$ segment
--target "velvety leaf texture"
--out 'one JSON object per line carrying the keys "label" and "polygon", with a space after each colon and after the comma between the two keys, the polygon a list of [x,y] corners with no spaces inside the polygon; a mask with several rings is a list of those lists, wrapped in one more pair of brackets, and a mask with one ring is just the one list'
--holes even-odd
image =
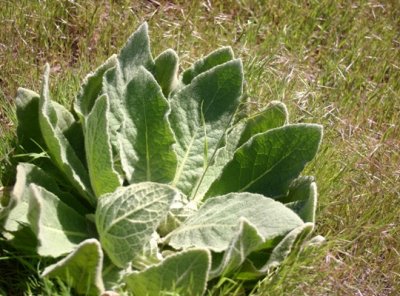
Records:
{"label": "velvety leaf texture", "polygon": [[148,268],[140,272],[135,272],[128,275],[124,279],[127,285],[129,291],[136,295],[158,296],[164,293],[171,293],[176,292],[183,296],[198,296],[203,295],[206,287],[207,277],[210,266],[210,253],[205,249],[190,249],[168,257],[159,264]]}
{"label": "velvety leaf texture", "polygon": [[194,194],[196,201],[201,201],[213,182],[218,178],[226,164],[231,161],[236,150],[240,146],[253,136],[259,133],[262,133],[274,128],[280,127],[288,122],[288,115],[285,105],[279,102],[273,102],[264,109],[252,116],[241,121],[228,130],[225,140],[225,146],[218,149],[212,162],[199,180],[199,183]]}
{"label": "velvety leaf texture", "polygon": [[43,271],[42,276],[52,278],[58,278],[63,280],[76,290],[79,294],[86,295],[100,295],[104,290],[102,276],[103,254],[100,243],[95,239],[86,239],[76,247],[72,253],[55,264],[49,266]]}
{"label": "velvety leaf texture", "polygon": [[168,49],[160,54],[154,61],[155,63],[154,75],[158,83],[161,87],[164,94],[167,98],[170,93],[178,84],[178,79],[177,75],[179,64],[179,58],[176,53],[176,52],[171,49]]}
{"label": "velvety leaf texture", "polygon": [[311,161],[315,155],[318,149],[322,134],[322,130],[321,126],[313,124],[294,124],[270,130],[264,133],[258,134],[253,137],[236,151],[234,157],[224,168],[220,176],[211,186],[209,190],[206,194],[207,197],[215,196],[232,192],[240,192],[244,191],[260,193],[270,197],[277,197],[286,195],[291,181],[296,178],[303,169],[307,162]]}
{"label": "velvety leaf texture", "polygon": [[74,102],[74,110],[79,116],[81,121],[84,122],[84,117],[88,115],[92,109],[94,105],[96,100],[102,91],[102,87],[103,77],[106,71],[111,68],[115,66],[117,59],[117,55],[112,55],[109,59],[92,73],[86,76],[86,77]]}
{"label": "velvety leaf texture", "polygon": [[167,118],[169,110],[169,105],[162,93],[161,89],[151,74],[144,67],[141,67],[133,74],[132,79],[127,86],[123,99],[123,113],[124,118],[119,136],[121,146],[121,150],[127,157],[123,159],[123,166],[128,166],[132,172],[131,183],[136,182],[151,181],[163,183],[167,183],[173,179],[176,168],[176,156],[172,146],[175,140]]}
{"label": "velvety leaf texture", "polygon": [[58,118],[59,113],[50,101],[49,94],[48,78],[49,74],[49,68],[47,65],[44,77],[42,95],[41,93],[39,119],[41,131],[47,146],[50,155],[57,166],[64,174],[71,183],[91,204],[95,204],[96,202],[91,189],[88,173],[82,162],[76,154],[71,144],[62,132],[67,123],[65,117]]}
{"label": "velvety leaf texture", "polygon": [[72,251],[81,241],[89,237],[87,230],[87,226],[85,218],[62,202],[54,194],[39,186],[32,184],[28,187],[29,200],[28,219],[32,229],[39,241],[38,252],[41,256],[46,256],[57,257]]}
{"label": "velvety leaf texture", "polygon": [[85,144],[87,161],[91,183],[94,192],[97,197],[106,193],[112,192],[122,184],[122,180],[114,168],[112,160],[112,150],[108,127],[108,113],[109,109],[107,97],[108,96],[104,95],[98,98],[90,114],[86,117],[85,126]]}
{"label": "velvety leaf texture", "polygon": [[270,239],[274,237],[284,235],[296,227],[303,224],[302,220],[293,212],[282,204],[264,196],[258,194],[246,193],[232,193],[225,195],[209,199],[197,212],[191,216],[179,227],[169,234],[166,238],[169,245],[177,249],[192,247],[205,247],[217,252],[223,251],[227,249],[239,226],[239,219],[243,217],[257,228],[260,235],[265,239]]}
{"label": "velvety leaf texture", "polygon": [[240,60],[234,60],[215,67],[197,76],[190,84],[179,91],[171,98],[171,107],[170,122],[177,141],[175,148],[178,158],[178,166],[173,185],[176,186],[188,196],[199,179],[219,145],[231,121],[233,115],[239,103],[239,99],[242,92],[243,73],[242,72],[242,64]]}
{"label": "velvety leaf texture", "polygon": [[223,47],[212,52],[205,57],[195,62],[189,69],[185,70],[182,74],[182,82],[185,84],[189,84],[195,77],[204,72],[213,68],[214,67],[227,62],[234,59],[234,55],[231,47]]}
{"label": "velvety leaf texture", "polygon": [[121,267],[126,265],[135,258],[135,254],[141,254],[146,244],[149,240],[151,236],[167,213],[171,203],[177,193],[174,189],[166,185],[148,182],[134,184],[127,187],[122,187],[118,189],[113,193],[102,196],[99,200],[96,212],[96,224],[100,238],[103,247],[114,264]]}

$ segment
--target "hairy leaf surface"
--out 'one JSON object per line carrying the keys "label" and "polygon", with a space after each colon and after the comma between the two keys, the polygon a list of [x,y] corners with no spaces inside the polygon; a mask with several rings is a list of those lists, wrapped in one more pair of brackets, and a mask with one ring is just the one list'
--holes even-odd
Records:
{"label": "hairy leaf surface", "polygon": [[54,107],[53,102],[50,101],[48,80],[49,76],[49,66],[47,65],[44,77],[42,95],[41,93],[39,119],[40,127],[50,155],[57,166],[64,174],[71,183],[91,204],[95,204],[96,200],[91,190],[90,182],[88,174],[84,165],[71,144],[63,132],[71,123],[72,120],[69,115],[61,116],[60,108]]}
{"label": "hairy leaf surface", "polygon": [[292,180],[296,178],[303,169],[307,162],[313,159],[318,149],[322,134],[322,130],[321,126],[313,124],[294,124],[270,130],[264,133],[258,134],[253,137],[236,151],[233,158],[224,168],[219,178],[215,180],[206,194],[206,197],[215,196],[232,192],[240,192],[244,191],[264,194],[265,196],[278,197],[285,195]]}
{"label": "hairy leaf surface", "polygon": [[221,141],[231,121],[233,115],[239,103],[239,98],[242,92],[242,64],[240,60],[234,60],[215,67],[197,76],[190,84],[179,91],[171,98],[171,107],[170,122],[177,141],[175,148],[178,158],[178,168],[173,183],[177,187],[189,196],[192,190],[213,156]]}
{"label": "hairy leaf surface", "polygon": [[127,284],[128,290],[136,295],[143,295],[154,296],[165,295],[162,293],[168,293],[177,292],[181,295],[194,296],[198,296],[203,295],[208,277],[208,273],[210,266],[210,253],[205,249],[190,249],[170,256],[160,263],[140,272],[135,272],[130,274],[125,277],[125,281]]}
{"label": "hairy leaf surface", "polygon": [[87,239],[78,245],[75,250],[66,257],[54,264],[49,266],[43,271],[42,276],[52,278],[58,278],[63,280],[76,290],[79,294],[86,295],[100,295],[104,290],[102,276],[103,254],[100,243],[95,239]]}
{"label": "hairy leaf surface", "polygon": [[209,199],[205,203],[194,215],[189,217],[183,224],[167,236],[167,242],[173,247],[177,249],[192,247],[205,247],[217,252],[223,251],[227,249],[239,226],[239,220],[242,216],[255,227],[264,240],[279,236],[284,235],[296,227],[303,224],[302,220],[293,212],[282,204],[264,196],[258,194],[246,193],[233,193]]}
{"label": "hairy leaf surface", "polygon": [[29,197],[28,220],[33,231],[36,235],[39,243],[37,252],[42,256],[58,257],[72,251],[79,243],[89,237],[87,229],[86,219],[73,209],[58,199],[54,194],[39,186],[32,184],[27,189],[28,199]]}
{"label": "hairy leaf surface", "polygon": [[118,186],[122,185],[122,181],[118,173],[115,171],[112,159],[112,149],[110,140],[108,120],[109,109],[107,95],[103,95],[97,99],[92,110],[85,119],[85,143],[87,163],[92,187],[94,192],[97,197],[106,193],[113,192]]}
{"label": "hairy leaf surface", "polygon": [[172,188],[166,185],[148,182],[144,182],[117,189],[115,192],[100,197],[96,212],[96,224],[102,245],[113,263],[122,268],[135,258],[136,254],[142,254],[144,248],[161,221],[167,214],[169,207],[177,192]]}

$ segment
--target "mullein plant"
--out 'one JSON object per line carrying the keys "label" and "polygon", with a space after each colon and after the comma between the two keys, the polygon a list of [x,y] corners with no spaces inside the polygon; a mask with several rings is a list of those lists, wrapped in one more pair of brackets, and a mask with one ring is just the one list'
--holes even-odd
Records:
{"label": "mullein plant", "polygon": [[234,57],[231,47],[224,47],[212,52],[178,75],[178,55],[170,48],[153,59],[150,49],[147,24],[143,23],[117,55],[113,55],[85,79],[70,110],[50,99],[49,88],[49,65],[45,70],[40,94],[24,88],[18,89],[16,101],[18,125],[17,132],[19,146],[30,159],[17,165],[16,181],[9,200],[0,210],[2,234],[15,248],[44,257],[54,258],[55,263],[42,270],[42,277],[58,278],[70,285],[77,294],[98,295],[108,291],[138,295],[156,295],[174,291],[184,295],[202,295],[223,277],[246,282],[261,279],[307,242],[314,227],[317,198],[316,184],[313,177],[299,175],[305,166],[316,155],[322,136],[322,126],[314,124],[289,124],[287,108],[280,102],[272,102],[252,116],[244,116],[239,110],[244,98],[242,61]]}

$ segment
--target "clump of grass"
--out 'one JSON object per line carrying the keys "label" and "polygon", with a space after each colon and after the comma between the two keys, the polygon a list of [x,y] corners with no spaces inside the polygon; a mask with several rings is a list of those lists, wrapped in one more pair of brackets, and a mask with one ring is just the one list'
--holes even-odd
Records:
{"label": "clump of grass", "polygon": [[[296,294],[313,295],[330,294],[393,295],[400,290],[400,243],[398,238],[400,231],[400,169],[400,63],[400,40],[397,28],[400,17],[400,5],[395,2],[364,1],[359,3],[344,1],[310,1],[306,3],[271,1],[237,1],[230,3],[223,1],[132,2],[127,0],[98,2],[90,0],[80,2],[55,0],[51,1],[7,1],[0,7],[0,65],[2,72],[0,79],[0,173],[3,186],[12,186],[15,143],[15,121],[13,101],[18,85],[38,90],[43,66],[47,60],[52,66],[54,100],[69,105],[82,77],[119,48],[133,30],[144,20],[148,21],[154,40],[164,40],[152,46],[154,55],[168,47],[176,49],[184,67],[204,53],[222,45],[233,45],[236,54],[244,59],[249,100],[248,110],[256,110],[271,100],[281,100],[289,106],[292,122],[322,122],[326,131],[323,145],[318,158],[306,169],[318,179],[320,197],[317,232],[325,235],[328,242],[321,248],[304,249],[297,260],[277,271],[275,279],[266,279],[260,286],[258,293],[262,295]],[[38,279],[36,262],[32,258],[21,261],[22,254],[7,253],[5,244],[1,255],[2,281],[0,285],[5,293],[16,295],[40,287],[45,290],[45,284]],[[223,286],[215,294],[243,293],[239,282]]]}

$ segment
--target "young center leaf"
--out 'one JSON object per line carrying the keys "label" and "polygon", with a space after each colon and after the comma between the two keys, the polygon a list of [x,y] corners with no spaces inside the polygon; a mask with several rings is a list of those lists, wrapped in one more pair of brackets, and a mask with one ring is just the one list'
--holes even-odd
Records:
{"label": "young center leaf", "polygon": [[129,291],[135,295],[145,295],[149,296],[170,295],[170,293],[177,293],[182,296],[200,296],[204,294],[208,277],[208,272],[210,268],[210,255],[208,249],[190,249],[170,256],[160,263],[142,271],[129,274],[124,278]]}
{"label": "young center leaf", "polygon": [[211,186],[205,196],[210,197],[233,192],[242,192],[244,191],[265,194],[263,195],[276,198],[286,195],[291,181],[297,177],[304,168],[307,162],[311,161],[314,157],[318,149],[322,134],[322,126],[313,124],[293,124],[270,130],[264,133],[258,134],[254,136],[238,149],[236,150],[232,160],[225,166],[220,176]]}
{"label": "young center leaf", "polygon": [[130,183],[137,182],[150,181],[162,183],[167,183],[173,179],[176,168],[176,156],[172,146],[175,141],[172,131],[167,118],[169,107],[167,100],[163,96],[161,88],[157,83],[152,74],[142,67],[139,67],[136,72],[132,74],[132,79],[128,84],[125,91],[122,104],[124,111],[124,118],[119,136],[122,166],[125,167],[125,171],[129,171],[131,176]]}
{"label": "young center leaf", "polygon": [[95,239],[87,239],[82,242],[66,257],[54,264],[49,266],[42,272],[42,277],[57,278],[61,279],[76,290],[80,295],[100,295],[104,290],[104,286],[102,278],[103,254],[100,243]]}
{"label": "young center leaf", "polygon": [[175,150],[178,157],[178,167],[172,184],[178,188],[189,197],[199,178],[207,167],[210,160],[221,143],[221,140],[225,133],[231,121],[233,115],[238,105],[242,90],[243,77],[242,68],[242,64],[240,60],[233,60],[215,67],[199,75],[191,81],[191,83],[176,93],[171,99],[171,111],[170,118],[171,126],[175,134],[176,140]]}
{"label": "young center leaf", "polygon": [[179,193],[167,185],[160,184],[149,182],[144,182],[117,189],[115,192],[101,196],[99,200],[96,212],[96,224],[102,246],[114,264],[120,267],[124,267],[135,258],[136,254],[142,254],[144,248],[161,221],[166,215],[175,195]]}
{"label": "young center leaf", "polygon": [[200,209],[166,237],[166,242],[175,249],[179,249],[191,247],[204,247],[219,253],[227,249],[238,228],[241,216],[255,226],[259,233],[264,240],[279,236],[284,235],[296,227],[303,224],[302,220],[293,212],[282,204],[259,194],[245,193],[233,193],[208,199]]}

